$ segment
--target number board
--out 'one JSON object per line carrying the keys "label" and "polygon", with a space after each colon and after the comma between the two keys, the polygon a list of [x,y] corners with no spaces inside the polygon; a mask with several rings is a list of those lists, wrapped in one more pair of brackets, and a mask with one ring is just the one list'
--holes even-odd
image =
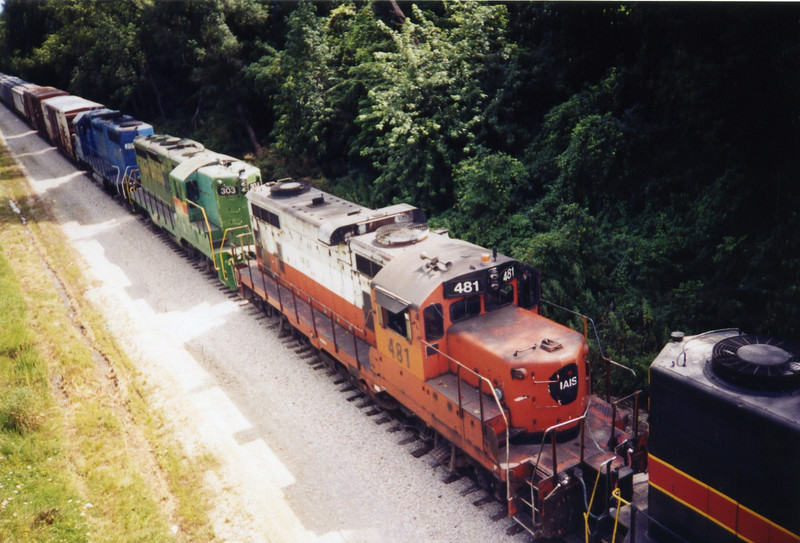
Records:
{"label": "number board", "polygon": [[[467,296],[486,293],[488,289],[488,270],[479,274],[475,274],[444,282],[444,298],[450,298]],[[505,265],[497,267],[497,273],[499,284],[501,287],[513,280],[516,276],[516,269],[515,262],[511,262]]]}
{"label": "number board", "polygon": [[225,185],[221,185],[217,187],[217,191],[220,196],[232,196],[238,194],[238,187],[234,185],[230,186]]}
{"label": "number board", "polygon": [[444,294],[445,298],[459,297],[485,293],[487,288],[487,281],[483,274],[479,276],[474,275],[470,277],[464,277],[457,279],[444,282]]}
{"label": "number board", "polygon": [[506,265],[498,267],[498,274],[501,286],[507,284],[516,277],[516,267],[514,262],[511,262]]}

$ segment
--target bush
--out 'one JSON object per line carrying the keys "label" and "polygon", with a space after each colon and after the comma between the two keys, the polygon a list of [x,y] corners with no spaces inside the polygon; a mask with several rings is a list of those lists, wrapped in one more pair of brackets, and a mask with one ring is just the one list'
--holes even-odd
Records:
{"label": "bush", "polygon": [[44,420],[44,406],[41,397],[28,388],[22,387],[12,387],[5,392],[0,400],[0,427],[6,431],[13,431],[21,434],[38,429]]}

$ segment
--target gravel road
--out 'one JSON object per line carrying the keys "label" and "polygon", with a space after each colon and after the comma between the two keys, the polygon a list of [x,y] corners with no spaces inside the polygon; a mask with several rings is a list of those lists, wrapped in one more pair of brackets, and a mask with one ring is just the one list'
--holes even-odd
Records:
{"label": "gravel road", "polygon": [[465,478],[448,485],[441,482],[446,473],[430,457],[415,458],[409,453],[416,446],[397,444],[406,434],[386,431],[392,424],[378,425],[341,392],[324,370],[315,371],[280,339],[272,321],[252,315],[252,308],[219,289],[217,284],[175,252],[172,246],[111,198],[4,107],[0,106],[0,134],[25,170],[31,185],[49,207],[83,261],[91,287],[87,295],[100,308],[107,324],[153,389],[154,407],[161,409],[189,454],[212,453],[219,461],[219,467],[205,474],[215,511],[210,512],[219,540],[240,542],[325,541],[446,542],[527,541],[526,535],[507,536],[510,520],[491,521],[501,508],[494,503],[479,509],[471,504],[484,493],[461,494],[473,484]]}

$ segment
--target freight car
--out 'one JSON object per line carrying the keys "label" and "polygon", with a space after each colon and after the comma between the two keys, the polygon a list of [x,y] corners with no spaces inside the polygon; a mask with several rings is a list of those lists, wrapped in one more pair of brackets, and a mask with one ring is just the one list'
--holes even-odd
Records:
{"label": "freight car", "polygon": [[46,100],[59,96],[67,95],[68,93],[50,86],[34,88],[24,92],[25,108],[25,117],[30,126],[39,133],[42,138],[49,141],[47,131],[45,120],[45,115],[42,104]]}
{"label": "freight car", "polygon": [[80,113],[88,110],[104,108],[101,104],[72,95],[61,95],[42,100],[41,104],[46,131],[49,141],[62,151],[72,162],[77,162],[78,158],[75,149],[74,140],[76,132],[73,123],[74,118]]}

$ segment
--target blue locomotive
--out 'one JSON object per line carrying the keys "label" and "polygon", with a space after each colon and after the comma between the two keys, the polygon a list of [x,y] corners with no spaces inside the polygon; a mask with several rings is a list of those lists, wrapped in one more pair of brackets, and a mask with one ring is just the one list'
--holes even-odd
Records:
{"label": "blue locomotive", "polygon": [[129,197],[129,189],[138,178],[138,168],[133,143],[134,139],[140,136],[152,135],[154,131],[152,126],[115,110],[103,108],[81,112],[73,121],[76,132],[76,154],[79,162],[87,167],[98,176],[106,189],[110,192]]}

